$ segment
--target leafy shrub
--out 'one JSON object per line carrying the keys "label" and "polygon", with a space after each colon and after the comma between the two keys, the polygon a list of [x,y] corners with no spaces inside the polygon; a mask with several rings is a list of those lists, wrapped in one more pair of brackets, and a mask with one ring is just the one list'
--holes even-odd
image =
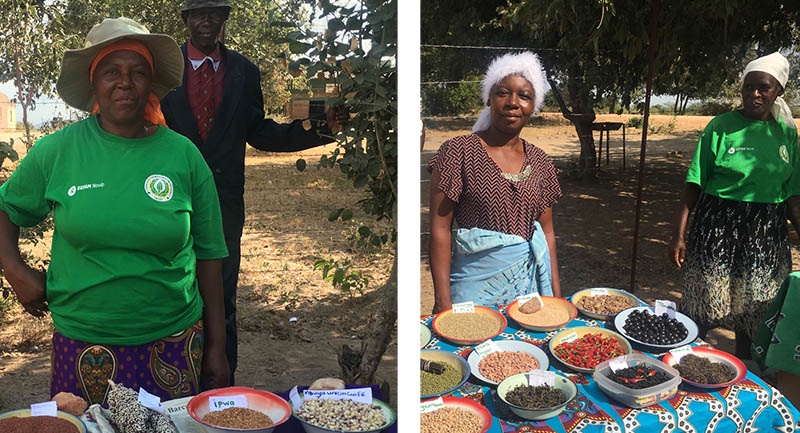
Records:
{"label": "leafy shrub", "polygon": [[454,84],[443,83],[423,86],[422,93],[422,110],[424,115],[433,116],[451,116],[465,114],[475,112],[481,108],[480,93],[480,84],[476,77],[467,77],[464,81]]}
{"label": "leafy shrub", "polygon": [[643,124],[643,117],[639,116],[630,117],[626,124],[626,127],[641,128]]}

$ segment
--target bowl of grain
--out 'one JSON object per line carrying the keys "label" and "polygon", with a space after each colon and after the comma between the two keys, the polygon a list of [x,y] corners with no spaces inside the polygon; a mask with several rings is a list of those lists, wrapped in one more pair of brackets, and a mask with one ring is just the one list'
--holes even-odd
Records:
{"label": "bowl of grain", "polygon": [[[488,409],[474,400],[460,397],[447,396],[441,398],[441,406],[437,405],[431,410],[423,412],[420,416],[420,433],[456,432],[461,433],[487,433],[492,424],[492,416]],[[421,404],[430,404],[436,400],[424,400]]]}
{"label": "bowl of grain", "polygon": [[436,315],[432,321],[432,327],[434,332],[446,340],[456,344],[465,346],[479,344],[500,334],[507,327],[507,321],[503,314],[492,308],[480,306],[474,306],[474,312],[454,312],[451,308]]}
{"label": "bowl of grain", "polygon": [[19,432],[23,431],[40,432],[47,432],[56,431],[60,433],[86,433],[87,429],[83,422],[75,416],[66,412],[61,411],[57,411],[57,416],[31,416],[31,409],[19,409],[0,414],[0,432]]}
{"label": "bowl of grain", "polygon": [[367,433],[377,433],[391,426],[396,420],[396,413],[383,401],[373,398],[371,404],[359,402],[347,399],[330,399],[306,398],[300,393],[300,405],[296,406],[292,403],[292,414],[301,424],[306,433],[348,433],[352,432]]}
{"label": "bowl of grain", "polygon": [[534,344],[525,341],[515,340],[502,340],[493,342],[498,350],[483,356],[473,349],[467,359],[472,375],[484,382],[496,386],[504,379],[512,375],[538,369],[546,371],[549,367],[549,360],[545,352]]}
{"label": "bowl of grain", "polygon": [[428,399],[446,395],[451,393],[463,385],[469,377],[471,372],[470,366],[464,358],[454,353],[445,350],[429,349],[424,349],[420,351],[420,359],[424,361],[430,361],[445,368],[441,375],[420,369],[420,385],[421,399]]}
{"label": "bowl of grain", "polygon": [[[540,332],[549,332],[564,327],[577,316],[577,311],[574,305],[565,299],[556,297],[544,296],[540,296],[543,304],[539,310],[533,313],[525,313],[521,311],[519,301],[515,301],[509,305],[507,312],[508,316],[522,327],[529,330]],[[537,302],[535,298],[528,302]]]}
{"label": "bowl of grain", "polygon": [[[187,413],[209,433],[228,433],[232,432],[265,433],[271,432],[278,426],[288,420],[291,415],[291,407],[285,400],[276,394],[266,391],[245,387],[227,387],[205,391],[191,398],[187,404]],[[215,410],[210,404],[210,400],[227,400],[236,402],[235,406]]]}
{"label": "bowl of grain", "polygon": [[566,377],[556,374],[552,385],[530,385],[529,373],[521,373],[507,378],[498,385],[497,394],[513,413],[522,418],[529,420],[544,420],[557,416],[565,409],[566,405],[577,396],[577,386]]}
{"label": "bowl of grain", "polygon": [[610,288],[588,288],[576,292],[570,299],[580,313],[588,317],[600,320],[609,320],[625,309],[638,306],[640,302],[635,296],[628,292],[623,290]]}

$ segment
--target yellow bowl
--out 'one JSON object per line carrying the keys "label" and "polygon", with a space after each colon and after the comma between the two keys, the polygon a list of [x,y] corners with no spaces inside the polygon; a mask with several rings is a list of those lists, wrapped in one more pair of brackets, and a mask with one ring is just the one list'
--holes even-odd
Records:
{"label": "yellow bowl", "polygon": [[[76,427],[79,433],[86,433],[87,429],[83,422],[80,419],[73,415],[62,411],[57,411],[57,417],[67,421]],[[0,414],[0,419],[2,419],[14,417],[27,418],[31,416],[31,412],[30,409],[20,409],[7,412]]]}
{"label": "yellow bowl", "polygon": [[[564,298],[545,296],[541,296],[544,305],[539,312],[531,314],[526,314],[519,311],[519,301],[515,301],[509,305],[507,312],[508,316],[522,327],[529,330],[540,332],[548,332],[562,328],[577,317],[577,310],[574,305]],[[567,314],[567,320],[554,323],[544,324],[535,322],[536,316],[541,314],[544,309],[559,309],[563,311]]]}
{"label": "yellow bowl", "polygon": [[[625,337],[613,331],[604,328],[583,326],[581,327],[575,327],[564,329],[551,338],[549,342],[549,349],[553,356],[560,362],[573,370],[584,373],[592,373],[597,365],[607,360],[623,354],[628,354],[632,352],[632,347]],[[561,344],[573,337],[582,338],[589,334],[601,334],[602,337],[615,339],[618,342],[624,353],[604,356],[591,366],[579,366],[569,361],[558,354],[556,348]],[[588,353],[583,354],[588,357]]]}

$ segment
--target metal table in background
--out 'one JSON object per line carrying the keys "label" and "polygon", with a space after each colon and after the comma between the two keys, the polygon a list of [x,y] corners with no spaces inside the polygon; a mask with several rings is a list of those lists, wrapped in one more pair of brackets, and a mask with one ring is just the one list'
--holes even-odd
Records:
{"label": "metal table in background", "polygon": [[600,131],[598,146],[599,151],[597,154],[597,168],[601,164],[603,148],[603,137],[605,132],[606,160],[606,165],[608,165],[610,160],[610,131],[614,131],[622,129],[622,158],[623,166],[622,164],[623,171],[626,167],[626,127],[625,123],[619,122],[596,122],[592,124],[592,131]]}

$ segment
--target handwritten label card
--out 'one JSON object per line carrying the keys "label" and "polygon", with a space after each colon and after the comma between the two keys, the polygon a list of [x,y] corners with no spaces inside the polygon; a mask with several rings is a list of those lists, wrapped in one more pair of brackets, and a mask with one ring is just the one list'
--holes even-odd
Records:
{"label": "handwritten label card", "polygon": [[163,414],[163,408],[161,405],[160,399],[159,397],[148,392],[143,388],[139,387],[138,401],[141,405],[156,411]]}
{"label": "handwritten label card", "polygon": [[655,300],[655,314],[661,316],[664,312],[669,316],[667,317],[674,319],[676,316],[676,306],[674,302],[666,300]]}
{"label": "handwritten label card", "polygon": [[501,350],[499,346],[492,340],[488,340],[474,347],[474,351],[483,359],[491,353],[496,352],[500,352]]}
{"label": "handwritten label card", "polygon": [[420,404],[421,413],[433,412],[434,411],[444,407],[443,399],[444,398],[440,397],[434,400],[426,402]]}
{"label": "handwritten label card", "polygon": [[680,363],[681,358],[686,355],[694,353],[690,345],[687,345],[672,349],[669,352],[673,357],[677,363]]}
{"label": "handwritten label card", "polygon": [[249,407],[247,398],[243,395],[230,395],[228,396],[215,396],[209,397],[208,402],[210,411],[219,411],[233,407],[247,408]]}
{"label": "handwritten label card", "polygon": [[555,382],[555,373],[551,371],[541,370],[531,370],[528,374],[528,382],[530,386],[540,386],[542,385],[553,386]]}
{"label": "handwritten label card", "polygon": [[544,306],[543,300],[542,300],[540,295],[538,292],[534,292],[529,294],[523,295],[516,297],[517,302],[518,300],[518,305],[521,306],[535,298],[538,302],[541,308],[542,307]]}
{"label": "handwritten label card", "polygon": [[594,288],[589,291],[591,296],[595,296],[608,295],[609,293],[607,289],[605,288]]}
{"label": "handwritten label card", "polygon": [[46,401],[48,402],[36,403],[30,405],[31,416],[48,416],[57,417],[57,403],[54,401]]}
{"label": "handwritten label card", "polygon": [[609,361],[609,365],[610,369],[614,372],[628,367],[627,356],[623,355],[615,358],[613,358]]}
{"label": "handwritten label card", "polygon": [[368,387],[364,388],[358,388],[339,390],[308,390],[304,391],[305,398],[331,399],[342,400],[346,399],[361,403],[372,404],[373,400],[372,395],[372,389]]}
{"label": "handwritten label card", "polygon": [[561,343],[567,343],[572,342],[578,339],[578,336],[576,332],[571,332],[565,336],[561,339]]}
{"label": "handwritten label card", "polygon": [[453,314],[454,313],[474,313],[474,303],[471,301],[467,301],[469,302],[457,303],[452,305]]}

